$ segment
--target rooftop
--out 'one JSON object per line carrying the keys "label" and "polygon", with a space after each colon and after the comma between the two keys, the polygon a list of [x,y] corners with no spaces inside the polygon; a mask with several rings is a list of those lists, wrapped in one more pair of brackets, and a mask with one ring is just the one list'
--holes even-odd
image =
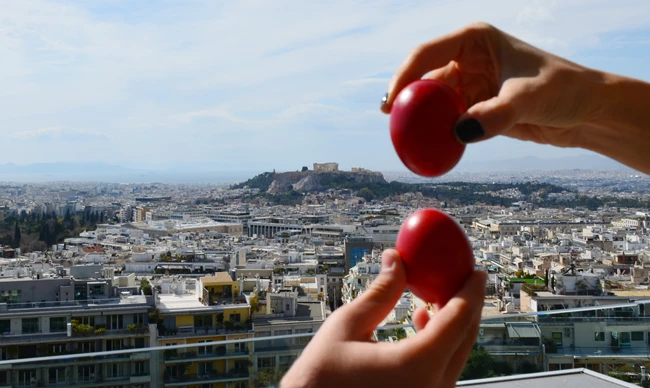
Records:
{"label": "rooftop", "polygon": [[208,276],[199,278],[204,285],[215,283],[232,283],[233,281],[231,277],[228,273],[224,272],[217,272],[212,276]]}
{"label": "rooftop", "polygon": [[638,388],[638,386],[586,369],[575,369],[510,376],[492,378],[475,380],[461,381],[455,385],[459,387],[469,386],[476,387],[503,388],[546,388],[550,387],[559,388],[590,388],[633,387]]}

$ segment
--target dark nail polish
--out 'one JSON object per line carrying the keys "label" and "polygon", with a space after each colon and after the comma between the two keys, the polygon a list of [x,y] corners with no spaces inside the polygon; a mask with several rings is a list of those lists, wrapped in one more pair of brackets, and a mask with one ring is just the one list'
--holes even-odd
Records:
{"label": "dark nail polish", "polygon": [[470,118],[462,121],[456,124],[455,128],[455,132],[457,137],[461,142],[465,144],[473,142],[479,139],[485,135],[485,132],[478,120],[474,118]]}
{"label": "dark nail polish", "polygon": [[385,105],[387,103],[388,99],[388,93],[386,93],[382,98],[381,102],[381,106]]}

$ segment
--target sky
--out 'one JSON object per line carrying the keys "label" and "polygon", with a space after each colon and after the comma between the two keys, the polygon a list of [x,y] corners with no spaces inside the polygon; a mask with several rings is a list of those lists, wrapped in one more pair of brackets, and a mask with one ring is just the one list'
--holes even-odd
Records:
{"label": "sky", "polygon": [[[135,168],[158,169],[180,168],[221,171],[244,170],[293,170],[319,162],[339,162],[342,169],[357,166],[383,171],[405,171],[390,143],[388,117],[379,112],[379,104],[393,73],[414,46],[477,20],[488,22],[532,44],[585,65],[650,81],[650,3],[646,0],[567,0],[549,1],[496,0],[416,1],[412,0],[252,1],[120,1],[20,1],[4,2],[0,18],[0,163],[20,164],[66,162],[105,163]],[[462,160],[469,162],[527,156],[558,157],[585,154],[581,149],[562,149],[500,138],[469,146]]]}

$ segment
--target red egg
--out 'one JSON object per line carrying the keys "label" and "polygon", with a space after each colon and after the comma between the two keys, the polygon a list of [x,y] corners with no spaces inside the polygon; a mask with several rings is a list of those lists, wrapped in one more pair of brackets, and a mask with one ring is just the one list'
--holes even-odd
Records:
{"label": "red egg", "polygon": [[390,115],[390,131],[393,144],[397,154],[406,167],[416,174],[427,177],[437,177],[443,175],[453,169],[461,159],[465,149],[465,145],[458,141],[454,133],[454,125],[466,109],[459,95],[447,85],[441,82],[433,80],[419,80],[413,82],[400,91],[393,103]]}
{"label": "red egg", "polygon": [[441,308],[463,287],[465,282],[474,270],[475,262],[472,248],[464,231],[454,219],[445,213],[434,209],[422,209],[410,215],[401,226],[396,243],[396,248],[402,259],[405,267],[407,278],[407,287],[417,296],[426,302],[435,303]]}

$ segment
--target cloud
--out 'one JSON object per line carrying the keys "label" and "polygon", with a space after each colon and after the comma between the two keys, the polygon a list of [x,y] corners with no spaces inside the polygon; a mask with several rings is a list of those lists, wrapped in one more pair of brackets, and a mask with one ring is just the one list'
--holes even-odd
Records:
{"label": "cloud", "polygon": [[32,141],[47,141],[54,140],[68,142],[77,141],[110,141],[110,137],[104,133],[99,132],[73,128],[69,128],[56,126],[17,132],[9,134],[8,138],[13,140]]}
{"label": "cloud", "polygon": [[[406,2],[399,0],[333,0],[327,3],[302,1],[248,1],[228,2],[204,1],[151,3],[114,0],[107,2],[60,2],[34,0],[7,2],[0,13],[0,85],[0,137],[27,142],[40,140],[90,143],[116,138],[125,145],[112,149],[110,157],[146,161],[166,161],[181,147],[201,150],[190,156],[218,162],[224,156],[263,161],[291,158],[292,152],[308,155],[319,152],[324,159],[335,159],[341,154],[355,156],[354,146],[338,145],[346,135],[370,149],[391,150],[386,132],[388,119],[378,112],[378,104],[392,75],[413,46],[476,20],[484,20],[554,53],[590,61],[584,64],[594,67],[613,63],[604,60],[608,47],[622,47],[648,59],[647,34],[635,30],[648,29],[650,3],[645,0],[614,1],[594,0],[531,1],[509,0],[494,1],[486,8],[483,0],[469,0],[462,2]],[[0,154],[0,163],[22,160],[31,156],[14,150]],[[375,151],[364,155],[369,167],[387,162]],[[608,70],[626,72],[624,60]],[[134,153],[128,142],[148,144]],[[317,150],[315,144],[332,146]],[[308,133],[319,143],[301,134]]]}

